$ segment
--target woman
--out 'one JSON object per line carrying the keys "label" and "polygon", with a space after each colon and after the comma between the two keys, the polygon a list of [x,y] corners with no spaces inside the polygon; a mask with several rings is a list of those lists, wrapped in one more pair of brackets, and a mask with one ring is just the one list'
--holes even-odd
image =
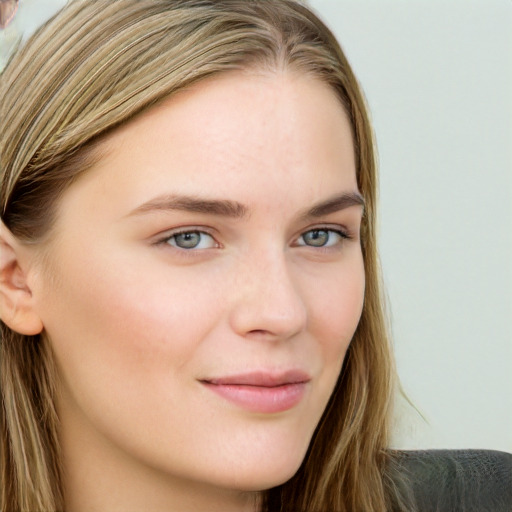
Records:
{"label": "woman", "polygon": [[72,2],[15,55],[0,78],[1,268],[2,510],[112,510],[383,511],[399,506],[391,455],[386,450],[394,374],[381,301],[375,234],[376,176],[371,129],[358,83],[331,32],[304,6],[296,1],[192,0],[99,0]]}

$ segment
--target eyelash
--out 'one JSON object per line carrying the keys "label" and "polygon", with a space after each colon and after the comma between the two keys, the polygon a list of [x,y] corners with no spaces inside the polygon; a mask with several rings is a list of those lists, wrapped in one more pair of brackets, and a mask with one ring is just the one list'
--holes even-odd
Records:
{"label": "eyelash", "polygon": [[[195,252],[213,248],[218,248],[222,246],[217,242],[212,234],[203,228],[187,228],[168,234],[164,237],[156,241],[155,245],[162,246],[166,246],[176,250],[183,254],[190,254]],[[309,233],[326,231],[328,233],[333,233],[341,238],[340,242],[330,245],[315,246],[304,243],[299,243],[295,242],[293,246],[300,247],[306,247],[324,251],[335,250],[336,246],[343,245],[344,241],[352,239],[352,236],[345,230],[339,228],[335,229],[333,227],[323,226],[316,226],[303,232],[302,232],[296,240],[304,240],[304,236]],[[195,247],[185,248],[171,245],[168,241],[181,235],[185,235],[188,234],[195,234],[206,235],[214,240],[216,246],[203,249],[198,249]]]}

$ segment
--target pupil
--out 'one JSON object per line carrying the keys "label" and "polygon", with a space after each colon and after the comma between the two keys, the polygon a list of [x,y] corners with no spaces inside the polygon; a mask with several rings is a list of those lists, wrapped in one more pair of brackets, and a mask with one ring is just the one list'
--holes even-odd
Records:
{"label": "pupil", "polygon": [[323,246],[327,243],[328,235],[327,231],[323,230],[313,230],[305,235],[306,241],[308,244],[316,246]]}
{"label": "pupil", "polygon": [[176,241],[177,245],[183,248],[193,248],[198,245],[200,240],[200,235],[196,231],[192,233],[183,233],[176,235]]}

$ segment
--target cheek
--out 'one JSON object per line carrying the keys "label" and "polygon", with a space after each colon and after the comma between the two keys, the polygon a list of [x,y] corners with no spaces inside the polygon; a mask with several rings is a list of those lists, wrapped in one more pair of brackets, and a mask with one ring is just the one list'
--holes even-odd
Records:
{"label": "cheek", "polygon": [[363,307],[365,287],[365,276],[362,256],[358,256],[353,261],[351,265],[341,266],[330,273],[330,277],[317,280],[318,286],[312,287],[307,301],[310,305],[309,314],[309,331],[316,341],[316,346],[321,352],[321,358],[323,362],[323,372],[319,381],[319,406],[318,414],[320,415],[330,396],[338,379],[346,353],[359,322]]}
{"label": "cheek", "polygon": [[[172,460],[178,456],[166,445],[190,444],[187,433],[198,435],[197,426],[191,423],[194,417],[198,425],[203,425],[207,418],[191,412],[197,397],[194,373],[197,369],[197,358],[204,340],[222,315],[220,300],[212,300],[213,287],[204,288],[200,277],[194,282],[182,272],[173,273],[153,264],[145,266],[140,262],[117,260],[117,265],[93,266],[84,258],[62,270],[62,284],[50,294],[46,315],[46,329],[55,353],[61,380],[61,398],[57,405],[63,424],[71,434],[83,431],[83,425],[93,425],[95,430],[116,444],[150,462],[160,448]],[[91,255],[91,261],[102,259]],[[195,410],[205,410],[203,404]]]}
{"label": "cheek", "polygon": [[318,340],[324,340],[323,344],[326,351],[333,353],[342,351],[344,353],[350,342],[360,320],[364,299],[365,279],[362,260],[348,268],[332,273],[331,277],[323,280],[320,286],[314,288],[309,298],[310,308],[310,328],[312,332],[318,333]]}
{"label": "cheek", "polygon": [[140,262],[117,259],[115,264],[110,264],[96,254],[85,258],[61,258],[61,261],[73,261],[65,268],[61,268],[60,285],[46,294],[44,318],[45,328],[53,346],[64,380],[73,393],[93,397],[97,394],[115,402],[119,396],[128,397],[127,390],[143,399],[158,387],[170,386],[172,378],[179,378],[180,372],[193,357],[198,345],[208,332],[214,319],[219,316],[219,301],[209,300],[209,290],[203,287],[202,294],[197,293],[198,283],[184,282],[180,275],[151,265],[144,265]]}

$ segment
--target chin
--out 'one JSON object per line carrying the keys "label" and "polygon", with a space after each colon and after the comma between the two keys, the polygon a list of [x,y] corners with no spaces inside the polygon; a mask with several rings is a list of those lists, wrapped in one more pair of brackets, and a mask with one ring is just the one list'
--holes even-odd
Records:
{"label": "chin", "polygon": [[237,479],[232,483],[232,488],[242,491],[264,491],[280,485],[291,479],[297,472],[301,465],[303,458],[294,457],[281,460],[275,459],[270,453],[266,461],[256,463],[252,467],[236,468],[235,475],[231,474],[231,479],[234,475]]}

